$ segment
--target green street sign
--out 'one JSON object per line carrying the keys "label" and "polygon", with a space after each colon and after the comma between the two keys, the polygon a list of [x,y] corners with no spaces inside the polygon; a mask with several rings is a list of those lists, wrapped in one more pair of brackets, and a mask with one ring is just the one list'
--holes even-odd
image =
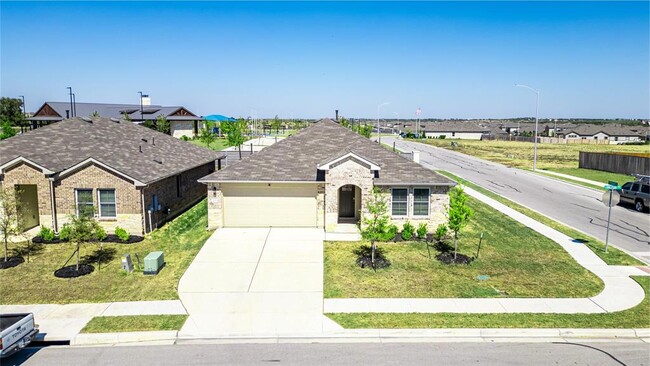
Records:
{"label": "green street sign", "polygon": [[[606,190],[620,190],[621,188],[621,186],[608,184],[603,187]],[[617,182],[612,182],[615,183]]]}

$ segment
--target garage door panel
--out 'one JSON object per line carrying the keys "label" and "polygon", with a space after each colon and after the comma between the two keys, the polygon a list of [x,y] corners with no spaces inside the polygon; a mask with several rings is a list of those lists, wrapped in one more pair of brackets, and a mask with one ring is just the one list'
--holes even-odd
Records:
{"label": "garage door panel", "polygon": [[222,188],[224,217],[224,226],[229,227],[317,227],[317,210],[316,185],[278,184],[250,184],[228,185],[223,184]]}

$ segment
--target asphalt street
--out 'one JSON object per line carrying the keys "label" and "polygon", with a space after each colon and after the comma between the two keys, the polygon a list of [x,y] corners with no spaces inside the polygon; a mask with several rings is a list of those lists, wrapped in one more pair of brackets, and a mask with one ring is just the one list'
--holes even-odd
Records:
{"label": "asphalt street", "polygon": [[129,365],[133,364],[150,365],[351,365],[470,365],[481,364],[494,366],[503,365],[629,365],[650,365],[650,345],[639,340],[623,342],[610,341],[605,342],[547,343],[351,343],[329,344],[188,344],[157,346],[97,347],[52,347],[40,349],[28,349],[1,362],[3,366],[16,365]]}
{"label": "asphalt street", "polygon": [[[604,190],[600,192],[519,169],[508,167],[464,154],[419,143],[383,137],[381,142],[392,145],[396,140],[396,148],[406,152],[415,150],[420,151],[420,163],[431,169],[445,170],[497,193],[511,200],[535,210],[564,224],[570,226],[605,242],[607,219],[607,209],[601,201]],[[612,208],[609,242],[650,264],[650,215],[634,211],[632,206],[619,206]]]}

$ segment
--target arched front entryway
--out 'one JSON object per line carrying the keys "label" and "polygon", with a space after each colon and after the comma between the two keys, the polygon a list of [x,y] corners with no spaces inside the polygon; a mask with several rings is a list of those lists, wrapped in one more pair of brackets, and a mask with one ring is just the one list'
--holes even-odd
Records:
{"label": "arched front entryway", "polygon": [[361,202],[361,192],[360,188],[354,185],[348,184],[340,187],[338,191],[338,223],[357,223],[359,219],[360,206]]}

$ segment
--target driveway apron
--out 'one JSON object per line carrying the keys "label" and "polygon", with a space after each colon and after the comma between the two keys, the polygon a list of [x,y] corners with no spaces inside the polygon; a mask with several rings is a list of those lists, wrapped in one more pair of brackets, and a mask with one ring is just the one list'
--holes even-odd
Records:
{"label": "driveway apron", "polygon": [[223,228],[216,231],[207,241],[179,282],[179,295],[190,316],[178,337],[268,336],[295,334],[313,334],[322,332],[324,323],[328,326],[328,319],[323,316],[323,230],[308,228]]}

